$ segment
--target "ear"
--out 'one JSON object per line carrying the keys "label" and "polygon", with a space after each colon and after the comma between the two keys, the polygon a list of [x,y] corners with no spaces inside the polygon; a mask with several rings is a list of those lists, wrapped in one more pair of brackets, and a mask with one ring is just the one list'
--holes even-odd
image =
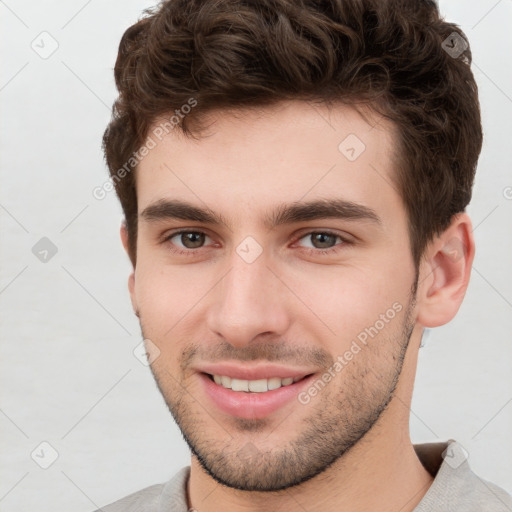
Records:
{"label": "ear", "polygon": [[464,297],[468,285],[475,252],[475,246],[471,221],[466,213],[456,214],[448,228],[428,245],[420,265],[419,280],[417,298],[418,310],[417,321],[425,327],[436,327],[448,323],[457,313]]}
{"label": "ear", "polygon": [[[136,316],[138,316],[138,309],[136,301],[135,292],[135,269],[134,267],[129,276],[128,281],[128,287],[132,304],[133,309]],[[122,243],[125,250],[130,258],[129,243],[129,237],[126,225],[126,221],[123,220],[120,230],[120,234]]]}

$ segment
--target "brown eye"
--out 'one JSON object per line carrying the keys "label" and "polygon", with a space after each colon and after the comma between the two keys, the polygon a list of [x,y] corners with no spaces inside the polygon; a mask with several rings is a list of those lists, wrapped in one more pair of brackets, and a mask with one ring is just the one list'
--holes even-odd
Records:
{"label": "brown eye", "polygon": [[332,247],[336,245],[336,240],[339,236],[328,233],[324,233],[320,232],[318,233],[313,233],[309,234],[311,242],[315,248],[322,249],[327,249]]}
{"label": "brown eye", "polygon": [[180,235],[180,241],[185,248],[190,249],[195,249],[201,247],[204,243],[206,236],[204,233],[198,232],[182,232]]}
{"label": "brown eye", "polygon": [[196,253],[195,249],[202,249],[207,239],[211,242],[212,241],[209,236],[204,233],[199,231],[182,230],[171,234],[165,237],[164,241],[173,252],[184,255],[189,254],[191,255]]}

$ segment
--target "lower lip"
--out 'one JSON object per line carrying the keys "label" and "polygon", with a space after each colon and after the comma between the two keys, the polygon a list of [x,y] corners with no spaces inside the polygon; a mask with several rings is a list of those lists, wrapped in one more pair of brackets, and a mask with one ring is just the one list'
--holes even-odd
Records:
{"label": "lower lip", "polygon": [[221,411],[230,415],[246,419],[261,419],[276,411],[297,397],[301,390],[308,385],[310,381],[314,378],[314,374],[307,377],[295,383],[262,393],[237,391],[233,391],[215,383],[208,375],[201,373],[199,375],[203,383],[204,389],[207,394]]}

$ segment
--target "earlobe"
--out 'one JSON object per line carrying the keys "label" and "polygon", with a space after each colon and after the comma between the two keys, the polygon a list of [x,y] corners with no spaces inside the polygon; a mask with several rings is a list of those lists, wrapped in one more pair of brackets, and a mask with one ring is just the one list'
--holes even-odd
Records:
{"label": "earlobe", "polygon": [[426,250],[421,266],[417,300],[418,304],[418,312],[417,321],[425,327],[436,327],[448,323],[456,314],[462,302],[468,285],[475,252],[475,247],[471,222],[467,214],[463,213],[455,216],[448,228],[431,242]]}
{"label": "earlobe", "polygon": [[[136,316],[139,316],[135,290],[135,269],[133,269],[128,279],[128,287],[133,310]],[[120,233],[122,244],[129,257],[129,239],[125,221],[123,221],[120,229]]]}
{"label": "earlobe", "polygon": [[129,239],[128,232],[126,224],[126,220],[123,219],[120,229],[120,235],[123,247],[127,254],[129,255]]}
{"label": "earlobe", "polygon": [[132,272],[129,277],[128,280],[128,287],[130,295],[132,306],[134,313],[137,317],[139,317],[139,313],[137,304],[136,300],[135,287],[135,274],[136,273]]}

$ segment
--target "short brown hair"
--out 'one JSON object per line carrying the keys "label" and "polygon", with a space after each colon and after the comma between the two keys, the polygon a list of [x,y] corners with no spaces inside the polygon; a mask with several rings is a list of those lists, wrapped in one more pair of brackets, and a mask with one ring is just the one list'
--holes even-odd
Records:
{"label": "short brown hair", "polygon": [[169,0],[146,12],[142,19],[127,29],[122,38],[115,67],[115,78],[120,97],[114,102],[112,119],[104,134],[103,143],[107,164],[125,215],[128,230],[130,257],[135,265],[137,226],[137,202],[134,171],[138,160],[132,158],[147,138],[150,128],[157,120],[178,110],[193,98],[197,104],[187,116],[181,116],[177,128],[188,137],[200,133],[200,119],[208,112],[225,109],[269,106],[283,100],[304,99],[330,103],[367,104],[393,122],[398,132],[397,167],[394,179],[408,214],[410,246],[416,268],[429,241],[447,227],[455,214],[462,212],[470,201],[476,167],[482,143],[482,135],[477,88],[470,66],[471,53],[464,34],[457,25],[443,21],[433,0]]}

